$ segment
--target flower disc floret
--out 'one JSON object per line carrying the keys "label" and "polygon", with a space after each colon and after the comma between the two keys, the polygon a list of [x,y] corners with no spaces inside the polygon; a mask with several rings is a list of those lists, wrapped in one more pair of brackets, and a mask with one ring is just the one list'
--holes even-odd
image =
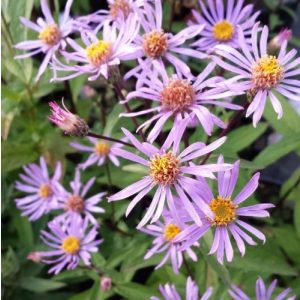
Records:
{"label": "flower disc floret", "polygon": [[191,105],[195,102],[195,91],[191,84],[190,84],[188,80],[180,79],[172,79],[168,84],[161,93],[161,99],[162,105],[166,108],[175,112],[181,112]]}
{"label": "flower disc floret", "polygon": [[256,88],[269,89],[275,87],[278,83],[283,77],[284,71],[284,69],[279,62],[276,56],[266,55],[262,57],[253,65],[252,70],[252,79],[254,84]]}
{"label": "flower disc floret", "polygon": [[213,37],[219,41],[223,41],[222,42],[231,40],[234,34],[235,30],[235,29],[232,23],[226,20],[224,20],[216,23],[213,28]]}
{"label": "flower disc floret", "polygon": [[61,37],[61,32],[59,28],[56,24],[50,24],[52,25],[48,25],[40,32],[39,37],[39,39],[46,44],[51,45],[51,46],[55,45],[60,41]]}
{"label": "flower disc floret", "polygon": [[100,156],[104,156],[108,155],[109,151],[110,153],[110,148],[108,144],[101,142],[97,142],[95,145],[95,146],[94,150],[96,154]]}
{"label": "flower disc floret", "polygon": [[157,154],[151,159],[150,164],[150,175],[154,181],[155,183],[160,184],[166,185],[173,184],[179,173],[179,161],[172,152],[167,152],[169,153],[161,154],[163,155]]}
{"label": "flower disc floret", "polygon": [[107,62],[110,56],[112,51],[110,43],[103,40],[100,40],[88,46],[86,49],[87,58],[92,65],[97,67]]}
{"label": "flower disc floret", "polygon": [[75,236],[68,236],[63,240],[62,249],[68,254],[75,254],[79,252],[80,248],[80,239]]}
{"label": "flower disc floret", "polygon": [[224,198],[220,196],[217,196],[216,199],[212,199],[211,203],[209,205],[211,209],[215,216],[214,221],[213,219],[213,224],[217,226],[226,226],[235,220],[237,206],[235,206],[230,198]]}
{"label": "flower disc floret", "polygon": [[129,15],[132,10],[127,0],[117,0],[115,1],[109,5],[110,13],[111,16],[116,19],[119,16],[120,12],[122,13],[125,18]]}
{"label": "flower disc floret", "polygon": [[168,41],[167,34],[162,31],[153,30],[145,35],[144,34],[143,48],[147,56],[151,58],[158,58],[164,55],[167,50],[168,46],[167,39]]}
{"label": "flower disc floret", "polygon": [[174,239],[181,231],[180,227],[175,224],[174,224],[170,223],[172,224],[167,224],[164,229],[164,234],[163,236],[166,241],[170,241]]}
{"label": "flower disc floret", "polygon": [[38,193],[40,197],[44,198],[48,198],[53,195],[53,192],[51,188],[48,184],[42,184],[40,187],[39,191]]}
{"label": "flower disc floret", "polygon": [[72,195],[67,199],[66,208],[68,210],[70,210],[75,212],[80,213],[84,210],[84,202],[83,198],[77,195]]}

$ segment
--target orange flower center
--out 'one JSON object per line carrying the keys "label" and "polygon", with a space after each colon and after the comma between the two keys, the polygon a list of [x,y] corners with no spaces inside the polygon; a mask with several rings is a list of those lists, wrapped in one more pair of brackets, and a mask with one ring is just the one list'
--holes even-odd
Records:
{"label": "orange flower center", "polygon": [[179,172],[179,161],[174,155],[172,152],[169,152],[161,155],[157,154],[151,159],[150,164],[150,175],[154,181],[155,183],[164,185],[171,184],[174,182]]}
{"label": "orange flower center", "polygon": [[44,43],[52,46],[57,44],[61,38],[61,32],[57,25],[55,24],[51,25],[48,25],[41,31],[39,35],[39,39],[43,41]]}
{"label": "orange flower center", "polygon": [[181,231],[180,227],[175,224],[174,224],[170,223],[172,224],[167,224],[164,229],[164,234],[163,236],[166,241],[170,241],[174,239]]}
{"label": "orange flower center", "polygon": [[94,149],[95,153],[99,155],[100,156],[104,156],[108,155],[108,154],[110,150],[110,148],[108,144],[101,142],[97,142]]}
{"label": "orange flower center", "polygon": [[284,69],[280,64],[276,56],[266,55],[262,57],[252,66],[252,80],[255,86],[255,88],[262,89],[269,89],[275,87],[278,83],[283,77],[284,73]]}
{"label": "orange flower center", "polygon": [[76,195],[72,195],[67,199],[66,208],[68,210],[69,210],[80,213],[84,210],[84,201],[81,196]]}
{"label": "orange flower center", "polygon": [[124,17],[126,18],[130,13],[132,10],[127,0],[117,0],[113,3],[109,5],[110,11],[110,15],[114,18],[116,19],[119,15],[120,12],[122,12]]}
{"label": "orange flower center", "polygon": [[108,60],[111,54],[112,48],[111,50],[111,45],[110,43],[103,40],[99,40],[99,41],[92,44],[86,48],[86,51],[87,57],[90,63],[95,66],[98,67],[102,64],[106,63]]}
{"label": "orange flower center", "polygon": [[174,79],[176,80],[171,80],[161,93],[161,100],[164,107],[168,109],[173,111],[178,112],[184,111],[187,107],[193,104],[195,100],[195,93],[194,89],[191,85],[187,80],[179,79]]}
{"label": "orange flower center", "polygon": [[79,252],[80,248],[80,241],[77,237],[73,236],[68,236],[63,240],[62,249],[68,254],[75,254]]}
{"label": "orange flower center", "polygon": [[232,23],[226,20],[224,20],[216,23],[213,28],[213,35],[215,39],[222,42],[231,40],[233,36],[235,31],[234,27]]}
{"label": "orange flower center", "polygon": [[40,187],[39,191],[38,193],[41,198],[45,198],[45,199],[53,195],[53,193],[52,189],[49,185],[45,184],[42,184]]}
{"label": "orange flower center", "polygon": [[214,225],[221,226],[230,224],[233,220],[235,220],[237,206],[235,206],[230,198],[224,198],[220,196],[217,196],[216,199],[212,199],[211,203],[209,205],[211,209],[215,216],[213,223]]}
{"label": "orange flower center", "polygon": [[167,34],[166,34],[162,31],[158,31],[154,30],[144,36],[143,47],[144,50],[147,56],[151,58],[156,58],[160,57],[164,55],[166,51],[168,46],[167,43]]}

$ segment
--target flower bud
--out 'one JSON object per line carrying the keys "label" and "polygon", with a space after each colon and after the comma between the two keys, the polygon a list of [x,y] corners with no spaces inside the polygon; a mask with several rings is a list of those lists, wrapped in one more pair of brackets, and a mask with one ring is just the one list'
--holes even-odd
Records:
{"label": "flower bud", "polygon": [[36,263],[42,262],[41,261],[42,258],[39,252],[31,252],[27,255],[27,259],[32,261]]}
{"label": "flower bud", "polygon": [[274,54],[276,54],[279,50],[281,46],[284,41],[288,41],[290,40],[292,36],[292,32],[291,30],[287,28],[283,28],[280,32],[280,33],[275,36],[269,43],[268,45],[268,49],[269,53]]}
{"label": "flower bud", "polygon": [[82,137],[86,136],[89,132],[89,128],[86,122],[77,115],[76,115],[72,113],[65,107],[63,101],[62,104],[64,109],[60,108],[58,104],[54,101],[53,101],[48,104],[51,108],[51,113],[53,114],[49,116],[49,120],[59,127],[63,130],[65,134],[73,136]]}
{"label": "flower bud", "polygon": [[100,282],[101,288],[101,290],[104,291],[108,291],[110,290],[112,285],[112,281],[110,277],[103,276],[101,279],[101,284]]}

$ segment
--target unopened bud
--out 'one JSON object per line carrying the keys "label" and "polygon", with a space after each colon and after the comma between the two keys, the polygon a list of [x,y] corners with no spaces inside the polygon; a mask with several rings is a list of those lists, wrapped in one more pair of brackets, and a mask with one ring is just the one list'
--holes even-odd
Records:
{"label": "unopened bud", "polygon": [[284,41],[288,41],[290,40],[292,36],[292,32],[290,29],[286,28],[285,28],[281,30],[279,34],[278,34],[270,41],[268,45],[268,49],[269,53],[273,54],[277,54],[275,53],[278,52],[281,47],[281,46]]}
{"label": "unopened bud", "polygon": [[32,261],[36,263],[42,262],[41,261],[42,258],[39,252],[31,252],[27,255],[27,259]]}
{"label": "unopened bud", "polygon": [[54,101],[53,101],[48,104],[51,108],[51,113],[53,114],[49,116],[49,120],[59,127],[63,130],[65,134],[73,136],[84,137],[88,134],[89,130],[89,128],[86,122],[77,115],[76,115],[72,113],[65,107],[63,101],[62,104],[64,109],[60,108],[58,104]]}
{"label": "unopened bud", "polygon": [[112,285],[112,281],[110,277],[104,276],[101,279],[101,284],[100,282],[101,288],[101,290],[105,291],[109,291],[110,290]]}
{"label": "unopened bud", "polygon": [[97,94],[96,90],[92,87],[88,85],[84,85],[83,88],[82,88],[80,93],[82,98],[90,98],[96,96]]}

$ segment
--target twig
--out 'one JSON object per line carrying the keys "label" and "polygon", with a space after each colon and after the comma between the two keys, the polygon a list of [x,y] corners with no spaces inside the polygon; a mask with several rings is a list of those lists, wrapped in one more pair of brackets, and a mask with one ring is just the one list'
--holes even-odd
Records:
{"label": "twig", "polygon": [[133,147],[134,149],[134,146],[132,144],[125,142],[121,140],[106,136],[101,135],[91,132],[90,132],[86,135],[88,136],[96,138],[110,141],[115,142],[122,144],[126,146]]}

